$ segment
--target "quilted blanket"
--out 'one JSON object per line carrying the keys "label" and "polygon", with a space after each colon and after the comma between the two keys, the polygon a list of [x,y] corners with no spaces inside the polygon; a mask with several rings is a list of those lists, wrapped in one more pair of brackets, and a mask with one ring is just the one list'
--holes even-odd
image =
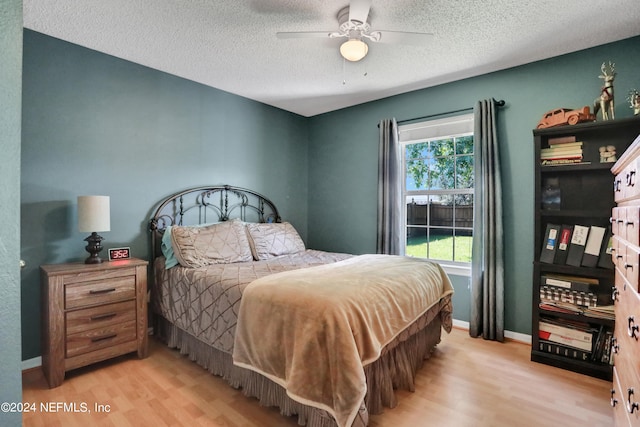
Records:
{"label": "quilted blanket", "polygon": [[178,266],[165,270],[163,257],[156,258],[152,294],[153,309],[177,327],[203,342],[229,354],[232,352],[238,312],[243,292],[249,283],[260,277],[289,270],[336,262],[353,256],[352,255],[311,250],[307,250],[296,253],[279,256],[268,260],[211,265],[197,268],[189,268]]}
{"label": "quilted blanket", "polygon": [[443,297],[454,292],[446,274],[439,265],[422,259],[385,255],[362,255],[331,264],[274,274],[255,280],[246,287],[241,301],[233,354],[234,364],[258,372],[284,387],[291,398],[305,404],[326,410],[333,416],[340,427],[350,426],[366,393],[366,382],[363,367],[377,359],[385,346]]}

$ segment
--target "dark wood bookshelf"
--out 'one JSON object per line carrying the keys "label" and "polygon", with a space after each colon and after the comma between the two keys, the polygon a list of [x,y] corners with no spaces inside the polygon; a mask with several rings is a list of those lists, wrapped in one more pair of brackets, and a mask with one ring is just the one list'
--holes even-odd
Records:
{"label": "dark wood bookshelf", "polygon": [[[615,276],[613,268],[591,268],[539,262],[548,224],[610,227],[611,210],[614,206],[612,163],[601,163],[599,147],[614,145],[618,159],[640,133],[640,116],[622,119],[584,123],[575,125],[533,130],[535,171],[533,292],[532,297],[532,345],[531,360],[610,381],[613,375],[613,368],[611,364],[598,361],[585,361],[547,352],[541,350],[539,335],[539,322],[541,318],[554,320],[560,323],[575,321],[587,324],[595,329],[614,330],[615,320],[578,314],[558,312],[540,307],[540,288],[544,274],[560,274],[598,279],[598,285],[590,287],[590,292],[597,293],[599,306],[613,304],[611,297]],[[575,136],[576,140],[582,142],[583,163],[576,164],[545,166],[541,165],[541,149],[549,147],[549,138]],[[549,202],[544,193],[550,186],[554,188],[554,194],[559,195],[559,201],[554,198],[550,209]]]}

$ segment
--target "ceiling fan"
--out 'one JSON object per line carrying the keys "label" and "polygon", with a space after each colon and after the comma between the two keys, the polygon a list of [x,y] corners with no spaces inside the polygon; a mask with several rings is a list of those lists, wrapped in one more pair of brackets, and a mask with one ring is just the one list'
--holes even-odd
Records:
{"label": "ceiling fan", "polygon": [[348,38],[340,47],[340,53],[345,59],[354,62],[363,59],[368,51],[368,46],[364,39],[372,42],[416,44],[421,45],[428,41],[433,34],[429,33],[410,32],[379,30],[372,31],[368,21],[372,0],[351,0],[350,4],[339,11],[337,15],[339,26],[339,31],[315,31],[293,32],[279,32],[275,34],[279,39],[298,38],[316,38],[320,37],[339,38]]}

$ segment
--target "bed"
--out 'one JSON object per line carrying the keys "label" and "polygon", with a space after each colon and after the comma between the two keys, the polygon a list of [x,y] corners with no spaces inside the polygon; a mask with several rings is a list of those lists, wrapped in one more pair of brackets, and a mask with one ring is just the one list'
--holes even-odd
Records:
{"label": "bed", "polygon": [[413,390],[416,372],[440,341],[442,329],[450,333],[453,289],[447,276],[438,264],[414,258],[372,254],[356,255],[319,251],[307,248],[292,224],[282,220],[275,205],[267,198],[251,190],[224,185],[192,188],[175,193],[158,203],[149,224],[153,264],[150,296],[154,333],[171,347],[176,348],[213,374],[223,377],[231,386],[242,389],[245,395],[255,397],[265,406],[277,406],[284,416],[297,415],[299,424],[314,427],[365,427],[370,416],[397,405],[394,389]]}

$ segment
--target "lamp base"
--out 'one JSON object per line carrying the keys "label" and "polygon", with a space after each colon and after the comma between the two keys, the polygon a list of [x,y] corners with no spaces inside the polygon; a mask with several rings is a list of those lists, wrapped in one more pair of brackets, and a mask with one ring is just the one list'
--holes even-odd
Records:
{"label": "lamp base", "polygon": [[84,239],[88,243],[85,248],[87,252],[91,255],[85,260],[85,264],[98,264],[104,262],[98,255],[103,248],[101,245],[103,238],[94,231],[91,235]]}

